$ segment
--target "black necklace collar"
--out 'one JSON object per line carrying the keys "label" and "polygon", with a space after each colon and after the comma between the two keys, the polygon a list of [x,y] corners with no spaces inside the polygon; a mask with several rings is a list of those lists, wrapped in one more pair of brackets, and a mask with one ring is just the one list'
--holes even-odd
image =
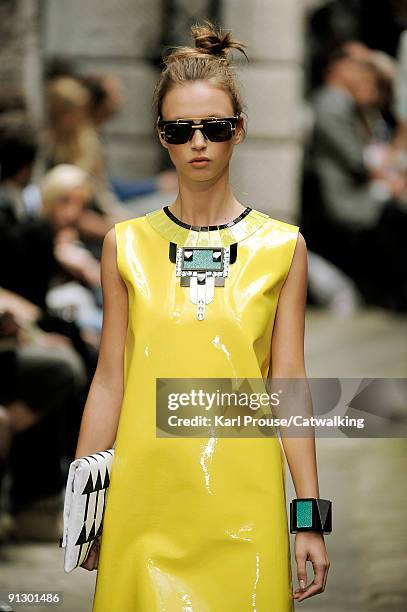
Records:
{"label": "black necklace collar", "polygon": [[240,221],[249,214],[252,209],[248,207],[237,217],[227,223],[219,225],[201,226],[196,226],[185,223],[178,219],[169,209],[168,205],[163,207],[165,214],[174,222],[178,225],[184,228],[189,229],[196,231],[210,231],[222,229],[226,228],[231,227]]}

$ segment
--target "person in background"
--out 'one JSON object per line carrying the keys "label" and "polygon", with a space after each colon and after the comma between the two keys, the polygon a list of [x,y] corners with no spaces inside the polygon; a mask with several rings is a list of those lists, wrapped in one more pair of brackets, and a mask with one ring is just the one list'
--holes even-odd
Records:
{"label": "person in background", "polygon": [[82,336],[81,331],[73,321],[52,313],[46,304],[46,292],[53,275],[64,270],[55,255],[53,234],[45,220],[40,218],[30,218],[22,200],[22,192],[24,187],[30,180],[38,144],[36,131],[29,123],[25,115],[13,116],[0,119],[0,163],[3,179],[0,183],[0,286],[24,298],[39,307],[40,315],[36,323],[43,331],[64,336],[69,339],[84,361],[90,378],[93,374],[97,360],[97,347],[91,344]]}
{"label": "person in background", "polygon": [[72,277],[70,282],[66,282],[66,278],[49,289],[49,279],[47,289],[47,304],[60,308],[73,308],[76,312],[74,319],[82,330],[90,327],[100,333],[102,318],[101,303],[100,262],[88,251],[80,240],[78,229],[79,222],[84,211],[91,200],[92,192],[88,176],[84,171],[74,165],[62,164],[51,169],[43,179],[41,184],[42,204],[41,216],[45,221],[46,226],[53,237],[54,246],[53,255],[61,267]]}
{"label": "person in background", "polygon": [[[133,213],[137,213],[137,198],[157,193],[174,193],[177,188],[177,179],[173,170],[164,170],[156,175],[143,179],[128,179],[112,176],[109,170],[103,128],[121,109],[123,101],[123,87],[118,77],[113,74],[82,74],[72,63],[62,58],[55,58],[46,70],[48,110],[50,127],[48,132],[47,168],[57,163],[71,163],[79,166],[88,172],[92,178],[95,195],[94,209],[103,214],[98,219],[90,208],[81,218],[81,234],[90,249],[100,260],[101,248],[100,241],[114,222],[128,218]],[[72,113],[72,107],[88,108],[85,117],[79,113]],[[67,139],[64,124],[68,125],[68,137]]]}
{"label": "person in background", "polygon": [[324,84],[314,95],[313,102],[315,121],[310,152],[312,168],[317,181],[323,213],[319,220],[325,219],[325,229],[320,225],[315,230],[325,235],[326,239],[319,253],[340,268],[355,281],[367,301],[398,310],[407,309],[407,282],[406,273],[399,263],[403,260],[407,213],[402,204],[402,195],[406,188],[405,178],[388,173],[385,168],[370,167],[366,155],[366,148],[371,142],[371,134],[363,112],[366,108],[378,106],[380,100],[377,67],[372,63],[355,58],[340,46],[329,58],[324,75]]}
{"label": "person in background", "polygon": [[38,141],[37,132],[34,126],[28,119],[24,109],[0,114],[0,218],[1,222],[13,224],[18,221],[26,220],[29,214],[22,195],[24,187],[28,185],[31,179],[34,164],[38,149]]}
{"label": "person in background", "polygon": [[[103,74],[99,75],[85,75],[80,78],[88,89],[91,97],[90,108],[91,118],[102,142],[103,142],[102,130],[105,124],[117,115],[123,106],[124,92],[120,79],[115,74]],[[152,193],[159,192],[168,193],[176,191],[178,185],[176,174],[173,170],[164,170],[156,175],[145,179],[131,180],[109,176],[109,181],[114,192],[123,203],[135,198]]]}
{"label": "person in background", "polygon": [[[25,112],[15,111],[1,114],[0,120],[0,358],[2,375],[0,383],[0,397],[2,424],[0,482],[7,471],[11,477],[9,509],[14,518],[7,530],[19,538],[55,539],[61,525],[61,491],[65,476],[62,472],[61,459],[72,460],[82,412],[83,397],[96,364],[97,352],[91,351],[81,338],[79,331],[71,322],[60,318],[23,297],[13,289],[13,285],[20,282],[19,267],[24,271],[32,262],[20,257],[24,251],[27,228],[31,229],[39,222],[29,216],[22,194],[24,188],[30,181],[38,147],[38,135]],[[33,286],[41,269],[32,267]]]}
{"label": "person in background", "polygon": [[86,390],[86,373],[82,362],[66,338],[41,331],[36,324],[40,314],[39,309],[20,296],[0,288],[0,365],[2,373],[0,384],[0,494],[5,474],[9,475],[10,483],[6,503],[0,499],[0,540],[10,537],[23,540],[55,541],[61,531],[62,491],[66,473],[61,462],[65,460],[67,465],[72,460],[75,449],[75,442],[81,419],[83,397]]}
{"label": "person in background", "polygon": [[74,166],[64,165],[56,167],[45,176],[42,183],[43,205],[40,219],[30,218],[24,204],[21,191],[29,182],[37,148],[35,130],[20,117],[2,121],[0,128],[0,156],[2,172],[2,179],[0,183],[0,218],[3,262],[7,261],[7,255],[13,254],[13,262],[2,266],[2,284],[17,293],[30,300],[42,308],[46,307],[46,294],[56,275],[73,277],[86,284],[100,296],[99,262],[84,248],[78,242],[77,225],[92,196],[91,188],[88,177],[84,171]]}
{"label": "person in background", "polygon": [[82,232],[90,236],[102,238],[115,222],[126,218],[126,212],[106,182],[104,154],[97,132],[90,118],[90,104],[91,98],[88,88],[76,78],[66,76],[51,80],[47,87],[48,128],[45,135],[46,145],[44,153],[48,170],[58,164],[71,164],[79,167],[89,174],[95,198],[95,210],[90,212],[83,216],[81,228]]}

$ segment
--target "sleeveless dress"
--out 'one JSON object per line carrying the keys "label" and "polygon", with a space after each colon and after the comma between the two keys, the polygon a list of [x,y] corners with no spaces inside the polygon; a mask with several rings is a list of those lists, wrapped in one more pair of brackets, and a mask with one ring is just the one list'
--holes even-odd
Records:
{"label": "sleeveless dress", "polygon": [[[106,503],[93,607],[93,612],[293,612],[292,583],[285,489],[286,470],[284,453],[279,437],[156,437],[156,378],[268,378],[272,334],[279,294],[290,269],[299,228],[248,207],[239,217],[222,226],[195,227],[180,222],[166,206],[146,215],[116,224],[117,266],[128,292],[129,318],[124,358],[124,394],[115,445],[115,453]],[[210,303],[193,303],[190,286],[181,286],[179,255],[183,248],[185,261],[192,256],[186,247],[205,247],[209,245],[229,250],[229,269],[223,285],[215,285]]]}

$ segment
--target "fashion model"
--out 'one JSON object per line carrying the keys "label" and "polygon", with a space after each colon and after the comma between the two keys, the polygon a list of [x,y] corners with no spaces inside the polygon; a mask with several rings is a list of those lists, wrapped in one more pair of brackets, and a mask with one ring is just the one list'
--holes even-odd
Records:
{"label": "fashion model", "polygon": [[[244,45],[209,22],[191,27],[196,47],[177,47],[168,54],[156,89],[157,135],[176,168],[180,189],[175,202],[144,216],[116,224],[105,237],[102,258],[104,317],[99,361],[85,407],[75,458],[116,446],[101,538],[81,567],[98,570],[92,612],[248,612],[292,612],[294,603],[324,591],[329,564],[323,534],[319,530],[297,531],[295,541],[298,587],[293,591],[285,492],[285,462],[287,458],[298,498],[318,501],[319,495],[314,438],[242,437],[156,437],[156,378],[305,378],[304,353],[304,316],[306,296],[306,246],[297,226],[282,222],[237,201],[229,181],[229,162],[235,148],[244,138],[243,105],[228,55],[231,47],[244,52]],[[306,561],[312,561],[315,576],[307,586]]]}

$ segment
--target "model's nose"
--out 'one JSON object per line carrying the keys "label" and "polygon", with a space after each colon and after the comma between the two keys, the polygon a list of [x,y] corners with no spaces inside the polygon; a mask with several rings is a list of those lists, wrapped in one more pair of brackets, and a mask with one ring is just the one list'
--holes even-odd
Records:
{"label": "model's nose", "polygon": [[191,138],[192,142],[194,146],[198,146],[203,144],[206,145],[206,138],[203,133],[201,129],[197,128],[193,130],[193,134]]}

